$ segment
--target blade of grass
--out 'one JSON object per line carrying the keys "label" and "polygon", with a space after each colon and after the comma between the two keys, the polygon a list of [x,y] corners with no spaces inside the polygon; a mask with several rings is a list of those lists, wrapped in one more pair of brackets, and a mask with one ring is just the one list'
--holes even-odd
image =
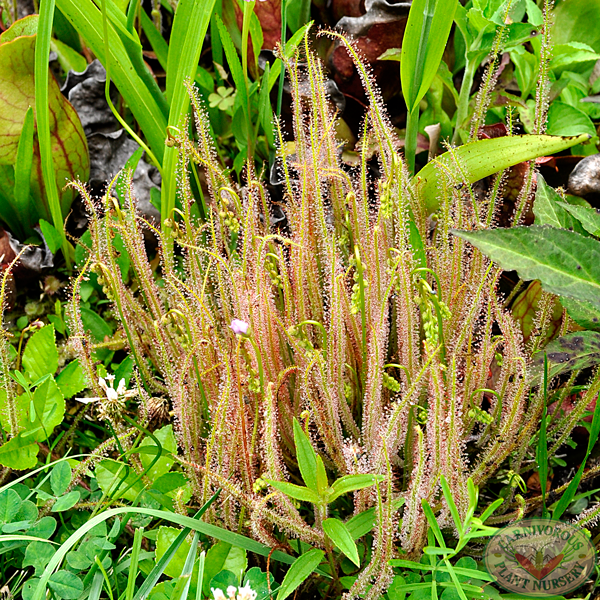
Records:
{"label": "blade of grass", "polygon": [[48,86],[49,68],[48,64],[50,43],[55,6],[55,0],[41,0],[39,7],[39,14],[38,27],[35,50],[35,98],[38,136],[42,174],[49,207],[54,226],[61,234],[63,254],[69,271],[72,266],[72,257],[73,249],[66,237],[52,154],[52,144],[51,140]]}
{"label": "blade of grass", "polygon": [[[203,43],[216,0],[180,0],[176,10],[171,33],[167,66],[166,94],[170,106],[168,126],[179,127],[189,108],[189,97],[184,84],[186,80],[194,80]],[[175,207],[177,182],[175,168],[179,149],[172,147],[167,147],[164,152],[163,171],[163,179],[161,191],[161,217],[163,224]]]}
{"label": "blade of grass", "polygon": [[[111,78],[132,112],[157,160],[162,164],[167,121],[160,108],[135,69],[120,38],[111,23],[108,25]],[[58,7],[72,25],[84,39],[92,51],[102,63],[106,65],[106,59],[101,10],[90,0],[56,0]]]}
{"label": "blade of grass", "polygon": [[[23,126],[19,140],[15,165],[14,205],[13,207],[20,219],[19,225],[22,230],[28,229],[36,223],[31,223],[30,204],[30,184],[33,156],[34,116],[32,107],[29,107],[26,113]],[[25,223],[27,227],[23,227],[21,223]]]}
{"label": "blade of grass", "polygon": [[131,559],[128,576],[126,592],[125,596],[126,600],[132,600],[134,592],[138,571],[138,563],[143,533],[143,528],[137,528],[135,531],[132,550]]}
{"label": "blade of grass", "polygon": [[143,30],[162,68],[167,72],[168,54],[169,46],[161,34],[157,30],[152,21],[145,11],[141,11],[141,22]]}

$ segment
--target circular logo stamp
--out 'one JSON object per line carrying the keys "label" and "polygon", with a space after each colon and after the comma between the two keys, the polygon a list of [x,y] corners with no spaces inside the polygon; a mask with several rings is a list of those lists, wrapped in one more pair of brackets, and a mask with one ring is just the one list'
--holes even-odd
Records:
{"label": "circular logo stamp", "polygon": [[526,519],[500,530],[489,541],[486,547],[484,559],[488,572],[497,579],[497,583],[510,592],[532,597],[563,595],[576,589],[587,580],[595,565],[595,547],[584,531],[569,524],[549,519]]}

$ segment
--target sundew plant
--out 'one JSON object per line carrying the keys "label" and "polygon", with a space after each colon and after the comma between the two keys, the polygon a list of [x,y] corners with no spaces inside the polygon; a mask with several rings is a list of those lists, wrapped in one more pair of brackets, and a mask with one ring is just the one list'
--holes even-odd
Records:
{"label": "sundew plant", "polygon": [[[142,418],[163,404],[174,413],[181,461],[192,483],[194,496],[202,506],[220,488],[222,492],[203,518],[274,546],[289,548],[293,539],[330,552],[331,544],[325,523],[333,515],[343,521],[375,506],[371,559],[363,564],[349,594],[378,598],[393,578],[388,561],[403,552],[418,557],[427,540],[428,523],[422,505],[432,505],[442,526],[452,527],[451,509],[439,486],[444,477],[462,520],[469,509],[469,477],[480,489],[502,469],[516,473],[536,453],[533,445],[545,404],[545,394],[531,370],[531,348],[524,346],[520,327],[496,290],[502,270],[452,231],[478,229],[492,223],[500,209],[504,179],[499,175],[489,196],[475,195],[458,156],[438,167],[437,213],[429,215],[415,181],[409,177],[396,136],[371,77],[351,44],[342,39],[360,71],[369,102],[362,127],[360,165],[344,166],[335,133],[336,113],[327,96],[323,68],[308,44],[286,65],[293,97],[293,138],[285,140],[280,132],[278,175],[284,190],[281,207],[287,219],[275,222],[270,194],[248,162],[244,187],[233,183],[217,161],[202,103],[190,85],[197,140],[187,138],[188,125],[172,130],[170,143],[179,149],[178,208],[171,214],[166,233],[136,216],[131,187],[110,185],[103,199],[94,201],[79,184],[89,209],[92,246],[87,264],[112,302],[136,368]],[[72,341],[97,396],[103,396],[79,309],[79,284],[89,274],[85,269],[75,281],[71,315]],[[191,161],[203,167],[209,191],[206,222],[194,219],[187,165]],[[158,238],[161,251],[161,277],[155,275],[143,241],[146,229]],[[120,237],[134,273],[131,285],[124,285],[115,238]],[[576,422],[557,418],[547,435],[564,438]],[[518,514],[526,501],[513,498],[514,490],[505,504]],[[128,427],[114,410],[110,418],[117,434]],[[550,321],[539,317],[535,333],[543,340]],[[531,177],[526,177],[519,201],[529,201]],[[597,387],[597,377],[580,402],[586,406]],[[312,460],[317,469],[311,476],[302,465]],[[568,331],[569,319],[563,319],[562,334]],[[301,439],[311,440],[307,448],[298,446]]]}

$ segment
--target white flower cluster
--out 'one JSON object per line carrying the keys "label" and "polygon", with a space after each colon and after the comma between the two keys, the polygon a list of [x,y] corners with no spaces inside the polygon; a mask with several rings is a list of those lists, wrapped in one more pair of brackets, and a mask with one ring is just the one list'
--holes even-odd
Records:
{"label": "white flower cluster", "polygon": [[227,589],[227,597],[221,589],[211,588],[214,600],[255,600],[257,596],[257,593],[251,589],[248,582],[245,586],[237,588],[234,586],[229,586]]}

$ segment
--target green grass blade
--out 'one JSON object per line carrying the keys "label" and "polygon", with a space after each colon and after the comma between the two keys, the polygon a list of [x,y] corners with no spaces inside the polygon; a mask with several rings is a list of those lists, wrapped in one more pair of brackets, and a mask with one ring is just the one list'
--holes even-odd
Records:
{"label": "green grass blade", "polygon": [[125,598],[128,600],[132,600],[134,592],[138,571],[138,563],[143,533],[143,528],[137,528],[135,531],[130,564]]}
{"label": "green grass blade", "polygon": [[456,527],[459,534],[459,537],[463,535],[463,528],[459,513],[453,498],[451,490],[445,477],[441,474],[441,485],[443,493],[449,508]]}
{"label": "green grass blade", "polygon": [[[109,44],[111,72],[111,78],[127,104],[138,123],[149,145],[158,161],[162,162],[164,154],[164,143],[166,136],[166,119],[157,103],[136,71],[119,36],[110,22],[109,25]],[[102,15],[97,6],[90,0],[57,0],[57,6],[77,31],[85,40],[87,44],[102,63],[106,65],[103,32]]]}
{"label": "green grass blade", "polygon": [[39,14],[38,27],[35,51],[35,96],[38,136],[42,174],[48,203],[54,226],[61,233],[63,254],[69,270],[71,269],[71,247],[66,238],[54,165],[52,155],[52,147],[50,129],[48,82],[49,72],[48,61],[52,28],[55,6],[55,0],[41,0],[39,7]]}
{"label": "green grass blade", "polygon": [[94,576],[90,589],[89,593],[88,600],[99,600],[102,590],[103,583],[104,579],[103,575],[101,571],[97,571]]}
{"label": "green grass blade", "polygon": [[[28,108],[19,140],[15,165],[14,206],[13,207],[19,216],[21,220],[20,226],[21,225],[21,229],[27,229],[36,224],[31,222],[31,215],[30,215],[30,179],[31,179],[32,162],[33,163],[34,116],[32,107]],[[21,223],[25,223],[25,227],[22,226]]]}
{"label": "green grass blade", "polygon": [[[197,520],[194,518],[162,510],[151,509],[138,507],[121,507],[106,510],[88,521],[67,538],[50,560],[41,576],[39,584],[31,600],[42,600],[45,596],[46,588],[51,575],[59,567],[67,553],[92,529],[100,523],[118,515],[132,513],[150,516],[177,524],[190,530],[201,532],[207,536],[214,538],[266,557],[270,556],[274,560],[288,564],[294,563],[294,557],[277,550],[273,551],[270,547],[239,534],[229,531],[217,526]],[[146,597],[140,594],[141,587],[133,600],[141,600]],[[146,595],[147,595],[158,579],[147,589],[144,582],[143,587]],[[151,578],[148,576],[147,581]]]}
{"label": "green grass blade", "polygon": [[[189,592],[195,560],[198,548],[199,538],[198,532],[196,532],[194,536],[180,576],[180,580],[185,582],[180,594],[178,600],[186,600]],[[201,587],[200,583],[201,579],[198,579],[198,587]]]}
{"label": "green grass blade", "polygon": [[148,39],[159,63],[163,69],[167,72],[168,56],[169,47],[163,36],[159,33],[154,24],[146,12],[142,10],[141,13],[141,22],[144,33]]}
{"label": "green grass blade", "polygon": [[[188,80],[194,80],[203,43],[216,0],[180,0],[176,10],[171,33],[167,66],[166,92],[170,107],[168,125],[174,127],[180,126],[183,118],[187,113],[189,108],[189,97],[184,82]],[[177,183],[175,169],[179,150],[174,147],[167,147],[164,152],[163,171],[163,179],[161,191],[161,217],[162,221],[169,217],[175,205]]]}

